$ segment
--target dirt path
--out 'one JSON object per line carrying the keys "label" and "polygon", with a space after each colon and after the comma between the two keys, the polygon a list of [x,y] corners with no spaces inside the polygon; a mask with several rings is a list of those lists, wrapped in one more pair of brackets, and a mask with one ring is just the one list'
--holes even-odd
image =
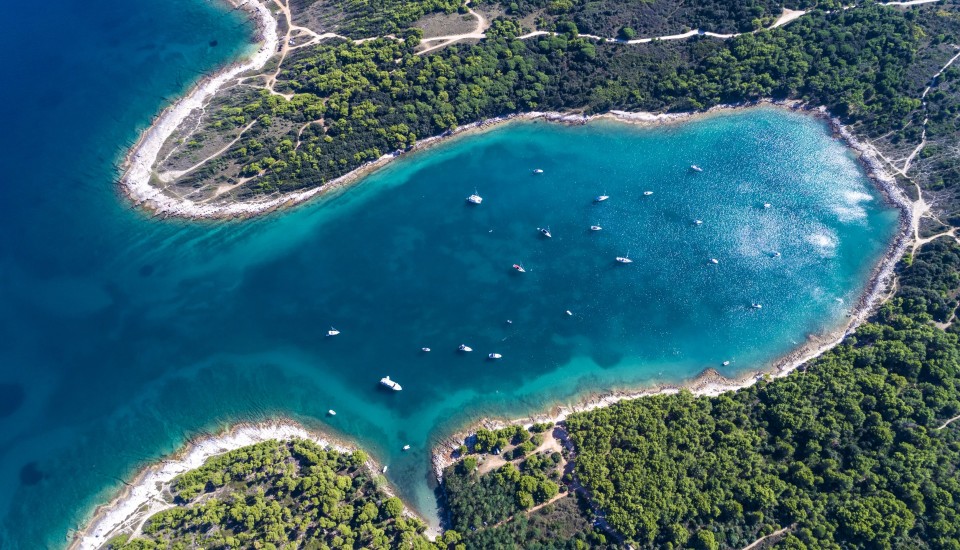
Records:
{"label": "dirt path", "polygon": [[784,534],[793,529],[796,526],[789,526],[778,530],[758,539],[742,549],[743,550],[754,550],[757,548],[767,540],[773,538],[775,538]]}
{"label": "dirt path", "polygon": [[937,430],[941,430],[945,428],[955,421],[960,420],[960,415],[959,415],[945,421],[941,426],[940,425],[937,429]]}
{"label": "dirt path", "polygon": [[158,178],[165,183],[169,183],[199,168],[208,162],[220,156],[236,143],[243,135],[247,131],[258,121],[254,120],[244,127],[233,140],[220,149],[212,153],[207,157],[198,162],[192,166],[184,170],[174,171],[169,171],[158,174]]}

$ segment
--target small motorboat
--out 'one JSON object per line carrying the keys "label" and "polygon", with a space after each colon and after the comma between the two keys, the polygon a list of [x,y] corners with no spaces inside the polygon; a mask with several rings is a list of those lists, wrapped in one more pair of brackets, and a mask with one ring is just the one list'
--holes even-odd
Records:
{"label": "small motorboat", "polygon": [[777,251],[775,251],[771,253],[770,256],[776,258],[781,257],[781,253]]}
{"label": "small motorboat", "polygon": [[600,195],[596,197],[595,197],[594,201],[597,202],[602,202],[608,200],[610,197],[607,195]]}
{"label": "small motorboat", "polygon": [[502,355],[498,353],[489,353],[488,355],[488,359],[493,360],[501,359]]}
{"label": "small motorboat", "polygon": [[651,191],[647,190],[649,191],[644,191],[643,194],[645,196],[649,196],[653,195],[653,191]]}
{"label": "small motorboat", "polygon": [[470,347],[465,345],[466,344],[462,344],[458,347],[458,351],[463,352],[471,352],[474,350]]}
{"label": "small motorboat", "polygon": [[328,415],[331,416],[336,416],[336,411],[332,409],[331,409],[329,410],[328,411]]}
{"label": "small motorboat", "polygon": [[422,346],[421,351],[425,353],[429,353],[431,350],[431,348],[427,347],[423,347]]}
{"label": "small motorboat", "polygon": [[327,336],[330,337],[335,336],[340,334],[340,331],[332,327],[327,332]]}
{"label": "small motorboat", "polygon": [[506,322],[508,324],[513,324],[513,321],[509,319],[507,319]]}
{"label": "small motorboat", "polygon": [[623,256],[625,257],[616,257],[616,261],[619,263],[624,264],[628,264],[633,263],[633,259],[632,261],[628,256]]}
{"label": "small motorboat", "polygon": [[772,207],[771,203],[764,203],[763,206],[764,209],[768,209]]}
{"label": "small motorboat", "polygon": [[513,264],[513,269],[520,273],[525,273],[526,271],[522,264]]}
{"label": "small motorboat", "polygon": [[479,205],[482,203],[482,197],[480,196],[475,192],[475,193],[467,197],[466,200],[467,202],[472,204]]}
{"label": "small motorboat", "polygon": [[728,366],[730,365],[730,361],[723,361],[722,364],[724,366]]}
{"label": "small motorboat", "polygon": [[402,448],[403,451],[406,451],[410,449],[412,447],[409,445],[404,445]]}
{"label": "small motorboat", "polygon": [[384,465],[382,469],[382,473],[386,473],[388,469],[388,466],[386,465]]}
{"label": "small motorboat", "polygon": [[391,380],[389,376],[385,376],[380,380],[380,384],[389,388],[395,391],[402,391],[402,386],[395,381]]}
{"label": "small motorboat", "polygon": [[690,166],[690,170],[694,171],[695,172],[702,172],[703,170],[703,169],[695,164]]}
{"label": "small motorboat", "polygon": [[544,237],[551,238],[552,236],[549,227],[544,228],[540,228],[538,227],[537,229]]}
{"label": "small motorboat", "polygon": [[715,258],[711,258],[709,261],[709,263],[715,265],[719,263],[719,261]]}
{"label": "small motorboat", "polygon": [[753,303],[752,302],[751,307],[755,309],[760,309],[763,307],[762,304],[758,303]]}
{"label": "small motorboat", "polygon": [[590,228],[591,231],[601,231],[602,229],[602,227],[598,225],[591,225]]}
{"label": "small motorboat", "polygon": [[533,174],[542,174],[544,171],[541,169],[538,168],[533,170]]}
{"label": "small motorboat", "polygon": [[566,310],[565,312],[568,316],[572,316],[573,314],[571,310]]}
{"label": "small motorboat", "polygon": [[694,219],[696,220],[693,220],[693,225],[698,226],[699,226],[703,224],[703,221],[698,219]]}

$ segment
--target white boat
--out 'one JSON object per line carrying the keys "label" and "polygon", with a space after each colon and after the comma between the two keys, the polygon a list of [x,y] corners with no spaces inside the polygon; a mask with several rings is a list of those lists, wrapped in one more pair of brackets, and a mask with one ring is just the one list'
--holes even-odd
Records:
{"label": "white boat", "polygon": [[465,345],[466,344],[462,344],[458,347],[458,351],[465,352],[471,352],[474,350],[470,347]]}
{"label": "white boat", "polygon": [[653,191],[644,191],[643,194],[645,196],[649,196],[653,195]]}
{"label": "white boat", "polygon": [[329,410],[328,411],[328,415],[331,416],[336,416],[336,411],[332,409],[331,409]]}
{"label": "white boat", "polygon": [[386,376],[380,379],[380,384],[390,388],[395,391],[402,391],[402,386],[395,381],[391,380],[389,376]]}
{"label": "white boat", "polygon": [[723,361],[722,365],[724,366],[728,366],[730,365],[730,361]]}
{"label": "white boat", "polygon": [[544,172],[543,170],[538,168],[533,170],[533,174],[541,174]]}
{"label": "white boat", "polygon": [[572,311],[568,310],[567,309],[565,313],[569,316],[572,316],[573,315]]}
{"label": "white boat", "polygon": [[697,172],[702,172],[703,170],[703,169],[696,165],[691,165],[690,168],[692,171]]}
{"label": "white boat", "polygon": [[508,324],[513,324],[513,321],[509,319],[507,319],[506,322]]}
{"label": "white boat", "polygon": [[768,209],[772,207],[773,206],[769,203],[764,203],[763,206],[763,208]]}
{"label": "white boat", "polygon": [[703,224],[703,221],[698,219],[695,219],[693,222],[694,225],[698,226]]}
{"label": "white boat", "polygon": [[524,266],[523,268],[522,264],[513,264],[513,269],[514,269],[520,273],[524,273],[526,272]]}
{"label": "white boat", "polygon": [[382,469],[382,473],[386,473],[388,469],[388,466],[386,465],[384,465]]}
{"label": "white boat", "polygon": [[475,192],[475,193],[467,197],[466,201],[469,203],[478,205],[481,204],[483,199]]}
{"label": "white boat", "polygon": [[600,195],[596,197],[595,197],[594,201],[597,202],[601,202],[605,201],[609,199],[609,196],[607,195]]}
{"label": "white boat", "polygon": [[412,447],[409,445],[404,445],[402,448],[403,451],[406,451],[410,449]]}
{"label": "white boat", "polygon": [[548,238],[552,237],[551,231],[550,233],[549,227],[543,228],[539,228],[538,226],[537,230],[544,236]]}
{"label": "white boat", "polygon": [[752,302],[751,307],[755,309],[760,309],[763,307],[762,304],[757,303],[753,303]]}
{"label": "white boat", "polygon": [[781,256],[781,253],[777,251],[771,253],[771,257],[772,257],[776,258]]}
{"label": "white boat", "polygon": [[335,336],[340,334],[340,331],[332,327],[327,332],[327,336],[331,336],[329,337]]}
{"label": "white boat", "polygon": [[501,359],[502,357],[502,355],[498,353],[492,353],[488,354],[488,359],[494,360]]}
{"label": "white boat", "polygon": [[591,225],[590,228],[591,231],[598,231],[602,230],[602,227],[598,225]]}
{"label": "white boat", "polygon": [[711,258],[708,262],[715,265],[719,263],[719,261],[715,258]]}
{"label": "white boat", "polygon": [[616,257],[616,261],[623,264],[628,264],[633,263],[633,260],[629,259],[628,255],[623,257]]}
{"label": "white boat", "polygon": [[427,347],[423,347],[421,348],[422,352],[427,353],[431,351],[431,348]]}

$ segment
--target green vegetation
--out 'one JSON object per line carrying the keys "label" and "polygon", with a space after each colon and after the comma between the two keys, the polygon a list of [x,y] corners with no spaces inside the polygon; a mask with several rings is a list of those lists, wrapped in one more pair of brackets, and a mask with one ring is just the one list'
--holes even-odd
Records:
{"label": "green vegetation", "polygon": [[509,461],[491,474],[477,475],[476,470],[477,463],[475,457],[468,457],[444,472],[444,485],[447,508],[450,516],[450,527],[459,532],[501,522],[518,512],[548,501],[556,496],[560,490],[558,483],[561,476],[562,457],[559,453],[530,455],[517,466]]}
{"label": "green vegetation", "polygon": [[499,525],[467,532],[463,537],[463,542],[467,549],[512,550],[555,550],[568,549],[572,550],[617,548],[616,544],[611,537],[594,528],[591,522],[592,514],[586,501],[578,496],[567,496],[529,514],[520,513],[512,520]]}
{"label": "green vegetation", "polygon": [[[422,534],[426,527],[419,519],[403,516],[403,506],[399,499],[385,495],[371,478],[365,465],[366,455],[358,451],[350,454],[324,449],[309,441],[297,440],[290,442],[268,441],[211,458],[201,467],[179,476],[171,485],[176,507],[154,514],[146,523],[142,537],[131,540],[124,536],[113,540],[109,545],[112,550],[141,550],[185,548],[223,549],[236,548],[286,549],[301,548],[435,548]],[[438,547],[447,548],[442,540]]]}
{"label": "green vegetation", "polygon": [[793,548],[903,548],[958,549],[960,541],[960,429],[938,429],[944,420],[960,413],[960,345],[956,336],[933,327],[930,321],[942,311],[940,300],[926,300],[930,289],[957,290],[959,246],[951,239],[928,244],[910,266],[900,266],[901,294],[882,307],[875,321],[864,325],[844,343],[812,363],[802,373],[712,398],[696,398],[686,392],[631,401],[569,417],[567,424],[577,448],[576,472],[612,525],[642,548],[739,547],[780,527],[792,526],[792,536],[783,546]]}
{"label": "green vegetation", "polygon": [[[335,40],[299,50],[286,59],[276,91],[293,95],[289,101],[280,96],[243,89],[230,96],[218,111],[211,112],[204,131],[230,135],[255,122],[218,162],[210,162],[177,184],[196,188],[210,182],[235,183],[241,178],[251,178],[236,192],[243,195],[316,187],[388,152],[410,148],[418,139],[443,133],[465,123],[531,110],[601,112],[613,109],[656,111],[690,111],[725,103],[773,97],[800,99],[815,105],[822,104],[866,135],[899,134],[922,107],[910,73],[914,59],[933,44],[924,29],[934,22],[889,8],[870,6],[833,13],[814,12],[784,27],[727,40],[695,39],[626,46],[579,37],[574,23],[558,25],[561,35],[518,40],[523,31],[518,21],[506,17],[493,21],[487,39],[475,45],[455,45],[425,56],[415,55],[418,30],[401,30],[405,43],[387,37],[358,44]],[[936,19],[937,31],[956,33],[960,18]]]}

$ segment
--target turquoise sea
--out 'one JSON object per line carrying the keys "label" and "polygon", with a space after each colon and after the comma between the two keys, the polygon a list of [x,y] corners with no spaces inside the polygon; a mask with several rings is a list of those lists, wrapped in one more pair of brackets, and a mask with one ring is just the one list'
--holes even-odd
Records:
{"label": "turquoise sea", "polygon": [[[4,161],[0,251],[0,548],[60,547],[97,504],[109,499],[140,467],[178,449],[189,437],[239,421],[287,416],[356,441],[389,466],[389,479],[425,516],[435,515],[429,457],[431,444],[482,415],[514,417],[576,400],[590,392],[688,380],[710,366],[730,376],[767,365],[815,333],[841,325],[896,229],[897,211],[885,206],[848,150],[816,118],[762,107],[652,130],[604,121],[577,128],[525,121],[459,139],[401,159],[338,196],[245,222],[194,222],[154,219],[133,208],[114,191],[114,163],[163,104],[201,74],[248,50],[250,28],[243,15],[200,0],[147,0],[136,5],[108,0],[97,4],[56,1],[41,21],[21,3],[10,7],[20,23],[0,38],[6,50],[18,52],[3,78]],[[405,386],[400,393],[384,391],[376,382],[387,374]],[[468,206],[464,198],[477,190],[484,204]],[[634,263],[620,266],[613,258],[629,254]],[[475,348],[469,355],[455,351],[461,342]],[[342,332],[335,339],[323,336],[332,325]],[[536,232],[549,225],[550,240]]]}

